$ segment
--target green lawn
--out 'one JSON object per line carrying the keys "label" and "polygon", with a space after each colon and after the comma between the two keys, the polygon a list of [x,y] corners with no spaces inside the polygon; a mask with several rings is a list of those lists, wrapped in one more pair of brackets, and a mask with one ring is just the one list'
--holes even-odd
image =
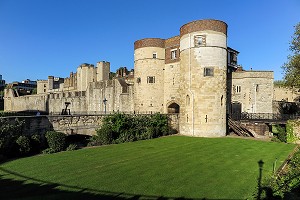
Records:
{"label": "green lawn", "polygon": [[282,163],[290,152],[294,149],[295,145],[236,138],[199,138],[180,136],[170,136],[151,140],[85,149],[48,155],[40,155],[4,163],[0,167],[0,197],[28,198],[57,199],[97,199],[101,198],[106,199],[111,198],[122,199],[126,198],[139,199],[150,199],[187,198],[198,199],[202,198],[215,199],[239,199],[252,198],[256,192],[257,180],[259,171],[257,162],[261,159],[265,163],[263,167],[263,176],[272,173],[273,164],[277,157],[277,168]]}

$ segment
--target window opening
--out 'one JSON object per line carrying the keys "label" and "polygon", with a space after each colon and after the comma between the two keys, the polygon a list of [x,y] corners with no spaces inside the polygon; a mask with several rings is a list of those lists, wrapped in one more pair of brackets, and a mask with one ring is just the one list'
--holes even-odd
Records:
{"label": "window opening", "polygon": [[188,94],[186,97],[186,105],[189,106],[190,104],[190,98]]}
{"label": "window opening", "polygon": [[221,97],[221,106],[223,106],[223,94]]}
{"label": "window opening", "polygon": [[157,53],[155,53],[157,52],[153,53],[153,58],[156,59],[157,57]]}
{"label": "window opening", "polygon": [[155,76],[148,76],[147,79],[147,83],[155,83]]}
{"label": "window opening", "polygon": [[241,91],[241,86],[236,86],[236,93],[240,93]]}
{"label": "window opening", "polygon": [[205,46],[206,44],[206,36],[204,35],[198,35],[194,36],[194,46],[196,47]]}
{"label": "window opening", "polygon": [[204,76],[214,76],[214,69],[211,67],[208,68],[207,66],[205,69],[204,67]]}
{"label": "window opening", "polygon": [[177,57],[177,49],[173,49],[175,50],[171,50],[171,59],[176,59]]}

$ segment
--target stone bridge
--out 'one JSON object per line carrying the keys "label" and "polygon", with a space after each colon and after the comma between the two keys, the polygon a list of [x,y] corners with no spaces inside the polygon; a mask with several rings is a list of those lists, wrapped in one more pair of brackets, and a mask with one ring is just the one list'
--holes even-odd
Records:
{"label": "stone bridge", "polygon": [[[104,115],[68,115],[64,116],[60,115],[52,115],[30,116],[21,116],[1,117],[7,119],[12,123],[17,119],[25,121],[25,132],[31,134],[44,133],[49,130],[53,130],[65,133],[66,134],[76,134],[93,135],[96,133],[96,129],[100,127],[102,123],[103,118],[108,115],[102,114]],[[168,114],[170,127],[179,131],[179,118],[177,114]]]}

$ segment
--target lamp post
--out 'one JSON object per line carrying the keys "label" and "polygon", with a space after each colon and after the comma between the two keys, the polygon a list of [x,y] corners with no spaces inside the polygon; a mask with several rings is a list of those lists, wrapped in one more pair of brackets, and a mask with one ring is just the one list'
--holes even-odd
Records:
{"label": "lamp post", "polygon": [[264,162],[261,160],[259,162],[258,160],[259,170],[258,185],[258,194],[257,199],[260,200],[261,198],[262,189],[261,186],[262,172]]}
{"label": "lamp post", "polygon": [[104,107],[104,112],[106,115],[106,109],[107,99],[105,97],[103,101]]}

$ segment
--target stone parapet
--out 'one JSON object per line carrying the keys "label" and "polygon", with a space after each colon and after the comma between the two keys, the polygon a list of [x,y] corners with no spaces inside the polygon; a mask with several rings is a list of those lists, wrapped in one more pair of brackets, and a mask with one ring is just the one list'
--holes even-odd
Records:
{"label": "stone parapet", "polygon": [[165,41],[164,39],[156,38],[147,38],[139,40],[134,43],[134,48],[135,50],[139,48],[146,47],[157,47],[164,48],[165,46]]}
{"label": "stone parapet", "polygon": [[180,36],[190,33],[198,31],[210,30],[225,33],[223,34],[227,35],[227,25],[225,22],[218,20],[209,19],[207,20],[201,20],[193,21],[184,25],[180,28]]}
{"label": "stone parapet", "polygon": [[235,79],[252,78],[258,78],[273,79],[273,75],[274,75],[273,71],[236,71],[238,72],[233,72],[232,74],[232,78]]}

